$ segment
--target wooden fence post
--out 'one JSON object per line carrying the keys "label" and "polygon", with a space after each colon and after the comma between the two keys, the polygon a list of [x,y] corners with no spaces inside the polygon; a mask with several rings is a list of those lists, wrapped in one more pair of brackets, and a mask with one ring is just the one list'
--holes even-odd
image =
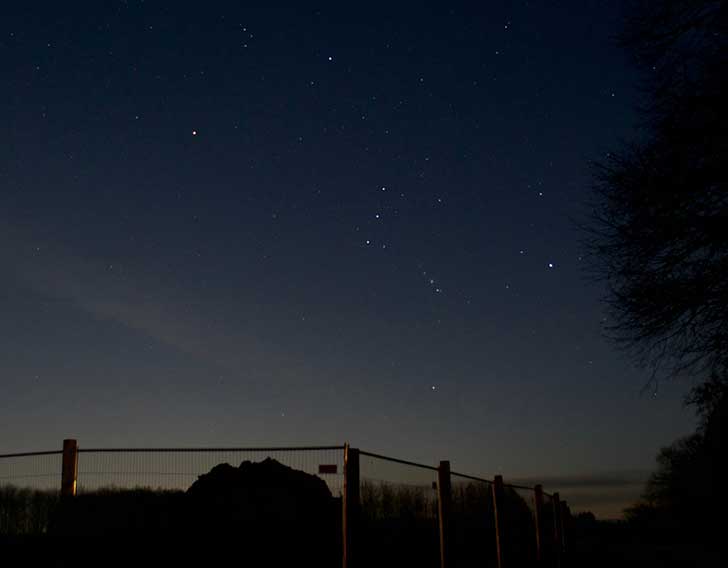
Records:
{"label": "wooden fence post", "polygon": [[493,508],[495,525],[496,541],[497,563],[498,568],[504,568],[505,564],[504,557],[505,542],[504,537],[504,511],[505,507],[504,502],[504,490],[503,479],[501,475],[496,475],[492,487]]}
{"label": "wooden fence post", "polygon": [[554,535],[553,536],[554,540],[555,562],[557,567],[561,567],[561,554],[562,550],[561,531],[560,497],[558,492],[554,492],[552,500],[553,510]]}
{"label": "wooden fence post", "polygon": [[343,503],[343,537],[342,541],[343,555],[343,568],[354,568],[358,563],[355,556],[359,542],[357,541],[360,515],[360,462],[359,449],[351,448],[347,442],[344,449],[344,480]]}
{"label": "wooden fence post", "polygon": [[61,497],[72,497],[76,495],[77,487],[78,459],[78,447],[77,440],[73,439],[64,439],[63,443],[61,489]]}
{"label": "wooden fence post", "polygon": [[450,565],[451,550],[450,552],[449,528],[449,523],[451,507],[451,490],[450,461],[440,461],[438,469],[438,505],[439,527],[440,551],[440,564],[441,568],[448,568]]}
{"label": "wooden fence post", "polygon": [[543,563],[543,491],[542,484],[537,484],[534,488],[534,517],[535,527],[536,549],[536,557],[539,564]]}

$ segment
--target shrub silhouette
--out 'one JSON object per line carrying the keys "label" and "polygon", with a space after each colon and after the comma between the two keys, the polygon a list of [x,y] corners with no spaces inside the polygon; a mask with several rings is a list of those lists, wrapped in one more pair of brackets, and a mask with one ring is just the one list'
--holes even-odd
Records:
{"label": "shrub silhouette", "polygon": [[363,566],[439,566],[437,522],[437,505],[434,492],[430,486],[363,480],[360,485],[361,511],[361,520],[358,542],[354,546]]}
{"label": "shrub silhouette", "polygon": [[26,488],[20,488],[10,485],[0,486],[0,535],[25,535],[42,534],[47,532],[51,516],[59,501],[58,491],[38,490]]}

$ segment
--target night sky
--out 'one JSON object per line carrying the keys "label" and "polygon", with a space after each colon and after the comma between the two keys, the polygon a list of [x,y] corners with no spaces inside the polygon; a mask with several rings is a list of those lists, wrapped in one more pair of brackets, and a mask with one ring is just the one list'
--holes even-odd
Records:
{"label": "night sky", "polygon": [[610,515],[636,494],[658,448],[692,429],[692,416],[680,406],[685,384],[662,384],[657,393],[641,391],[648,378],[603,338],[603,287],[588,280],[575,223],[583,218],[591,191],[588,163],[635,134],[638,76],[612,39],[621,27],[618,1],[342,4],[318,9],[298,3],[262,9],[241,3],[130,2],[16,3],[4,7],[0,23],[0,140],[0,385],[0,452],[56,449],[64,437],[77,437],[81,446],[170,446],[344,443],[429,464],[449,458],[456,470],[491,477],[541,479],[568,495],[566,484],[610,487],[586,505]]}

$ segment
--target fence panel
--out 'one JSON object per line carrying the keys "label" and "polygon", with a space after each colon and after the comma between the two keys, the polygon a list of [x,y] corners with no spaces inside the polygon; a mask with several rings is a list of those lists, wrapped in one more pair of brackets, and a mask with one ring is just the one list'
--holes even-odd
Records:
{"label": "fence panel", "polygon": [[452,496],[450,527],[450,542],[455,564],[458,568],[493,567],[497,566],[495,538],[495,527],[492,494],[492,483],[487,480],[453,472],[451,476]]}
{"label": "fence panel", "polygon": [[528,566],[536,564],[537,556],[535,512],[535,493],[533,488],[514,485],[505,484],[504,522],[506,555],[510,565]]}
{"label": "fence panel", "polygon": [[362,566],[419,566],[435,568],[439,566],[439,548],[437,488],[437,468],[368,453],[361,450],[360,455],[361,533],[360,561]]}
{"label": "fence panel", "polygon": [[[343,486],[343,446],[289,448],[119,449],[79,449],[77,497],[66,506],[62,536],[71,537],[107,538],[109,546],[119,546],[119,538],[126,541],[123,558],[131,560],[139,554],[150,554],[146,564],[193,565],[218,564],[231,554],[244,553],[247,564],[262,565],[274,558],[282,564],[290,564],[295,559],[303,565],[327,567],[341,566],[342,525],[341,494]],[[222,463],[237,467],[244,461],[261,462],[270,457],[283,465],[318,476],[326,482],[334,498],[330,503],[319,501],[309,509],[300,509],[300,502],[289,497],[286,488],[269,488],[260,480],[259,498],[248,499],[248,494],[227,485],[228,476],[220,478],[220,495],[213,494],[202,500],[183,494],[200,476]],[[268,511],[271,515],[253,516],[251,511]],[[90,553],[83,551],[84,562],[92,560]],[[185,541],[185,547],[175,546],[181,539]]]}
{"label": "fence panel", "polygon": [[0,455],[0,535],[24,535],[41,534],[46,532],[59,499],[61,472],[62,451]]}
{"label": "fence panel", "polygon": [[557,565],[558,551],[556,546],[555,535],[556,528],[554,521],[554,502],[553,495],[544,492],[544,501],[542,515],[542,532],[544,536],[542,546],[542,554],[544,561],[544,565],[549,567]]}
{"label": "fence panel", "polygon": [[269,457],[289,467],[319,476],[326,482],[334,497],[340,497],[343,489],[343,447],[326,447],[294,448],[253,448],[169,449],[79,449],[78,490],[79,494],[112,488],[121,489],[144,488],[158,490],[187,490],[201,474],[208,473],[215,465],[227,463],[236,467],[245,461],[259,462]]}

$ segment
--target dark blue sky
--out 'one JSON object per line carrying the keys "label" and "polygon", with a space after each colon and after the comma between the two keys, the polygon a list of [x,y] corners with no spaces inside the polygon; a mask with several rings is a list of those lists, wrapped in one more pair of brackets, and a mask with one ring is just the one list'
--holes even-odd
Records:
{"label": "dark blue sky", "polygon": [[428,462],[449,458],[456,469],[490,476],[617,480],[652,467],[657,448],[691,429],[692,419],[679,402],[686,385],[663,385],[657,395],[640,393],[648,379],[601,337],[603,289],[586,279],[574,221],[582,220],[590,194],[588,163],[634,134],[637,76],[612,41],[620,26],[619,2],[503,2],[369,5],[245,7],[238,3],[129,2],[43,3],[6,7],[0,26],[2,72],[0,179],[0,268],[4,285],[0,303],[0,450],[55,449],[64,436],[75,436],[83,446],[230,445],[352,442],[360,447]]}

